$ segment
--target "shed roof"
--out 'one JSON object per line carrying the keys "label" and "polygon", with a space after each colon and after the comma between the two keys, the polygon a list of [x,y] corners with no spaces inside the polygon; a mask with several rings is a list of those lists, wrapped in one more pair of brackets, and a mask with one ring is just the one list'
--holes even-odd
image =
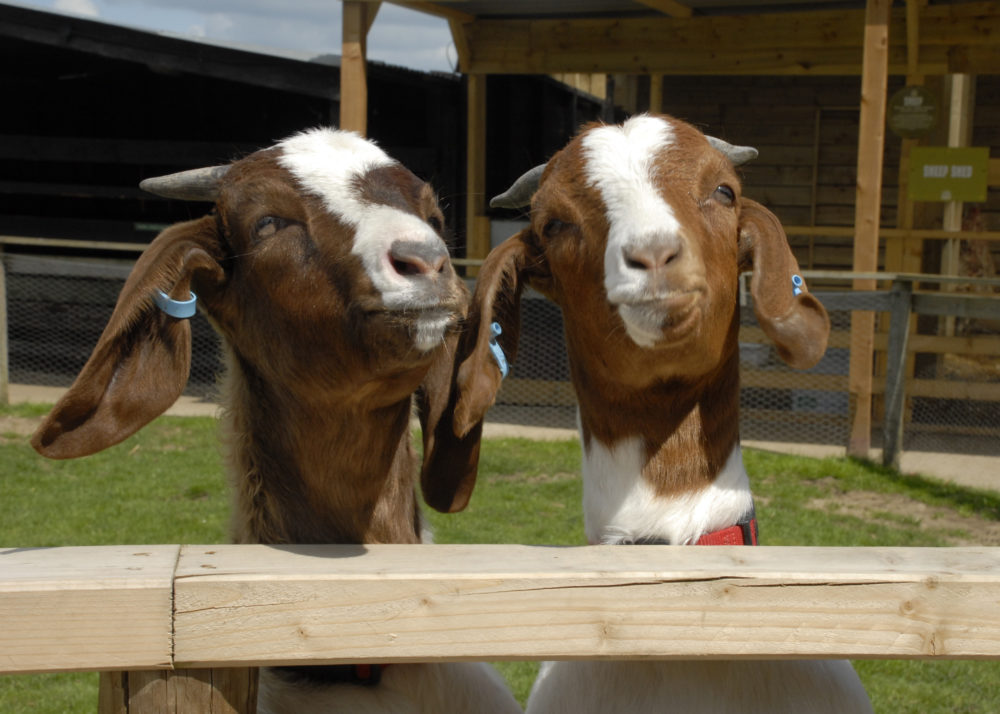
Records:
{"label": "shed roof", "polygon": [[[463,72],[472,74],[598,72],[648,74],[861,74],[866,5],[864,0],[618,0],[433,0],[420,2],[395,1],[402,5],[448,18]],[[980,0],[910,0],[894,3],[890,31],[889,73],[900,74],[995,73],[1000,65],[1000,3]]]}

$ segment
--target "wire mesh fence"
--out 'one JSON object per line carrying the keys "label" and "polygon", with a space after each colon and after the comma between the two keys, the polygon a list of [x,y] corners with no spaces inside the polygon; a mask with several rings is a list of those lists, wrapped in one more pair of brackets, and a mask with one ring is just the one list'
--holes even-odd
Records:
{"label": "wire mesh fence", "polygon": [[[3,262],[6,273],[9,381],[15,384],[68,387],[85,364],[112,314],[119,293],[132,266],[132,261],[73,259],[7,254]],[[199,313],[192,320],[192,368],[185,394],[207,399],[214,398],[218,375],[221,371],[221,352],[219,339],[205,317]]]}
{"label": "wire mesh fence", "polygon": [[[68,386],[86,362],[112,312],[118,294],[131,267],[131,262],[7,254],[3,259],[6,277],[10,382],[17,384]],[[943,326],[941,317],[918,318],[918,333],[927,336],[910,338],[915,355],[910,359],[903,450],[1000,454],[1000,321],[960,317]],[[824,358],[813,368],[799,373],[785,366],[757,324],[749,303],[741,311],[741,433],[743,440],[845,446],[849,438],[851,405],[848,393],[850,310],[829,309],[833,332]],[[522,305],[522,330],[518,357],[487,419],[497,422],[541,427],[576,428],[576,406],[563,339],[561,311],[554,304],[528,290]],[[191,376],[185,394],[212,400],[222,368],[220,340],[201,314],[192,319],[193,348]],[[877,447],[882,442],[884,359],[875,356],[872,444]],[[887,316],[883,303],[874,298],[869,305],[854,299],[851,308],[876,312],[876,345],[884,351]],[[848,287],[829,283],[811,288],[822,298],[829,291]]]}

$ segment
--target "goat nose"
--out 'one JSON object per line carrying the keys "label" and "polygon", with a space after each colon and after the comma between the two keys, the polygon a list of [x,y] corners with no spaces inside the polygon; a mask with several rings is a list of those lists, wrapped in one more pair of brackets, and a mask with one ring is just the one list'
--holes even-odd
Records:
{"label": "goat nose", "polygon": [[395,272],[404,277],[433,276],[443,271],[448,260],[448,255],[445,247],[434,243],[414,241],[396,241],[390,246],[389,255],[390,262]]}
{"label": "goat nose", "polygon": [[623,256],[626,266],[634,270],[653,271],[665,267],[671,263],[679,256],[681,249],[679,242],[675,241],[666,241],[642,246],[626,246],[623,250]]}

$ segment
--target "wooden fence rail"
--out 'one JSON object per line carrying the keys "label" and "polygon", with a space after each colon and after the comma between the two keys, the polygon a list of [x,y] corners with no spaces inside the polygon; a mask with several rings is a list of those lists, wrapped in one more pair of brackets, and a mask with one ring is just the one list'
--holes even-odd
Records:
{"label": "wooden fence rail", "polygon": [[258,665],[472,660],[672,658],[788,658],[1000,659],[1000,548],[867,548],[604,546],[575,548],[497,545],[264,546],[260,545],[163,545],[0,549],[0,673],[102,670],[99,711],[134,714],[178,710],[251,714],[255,708]]}
{"label": "wooden fence rail", "polygon": [[328,662],[599,658],[815,658],[1000,658],[1000,548],[864,548],[604,546],[575,548],[499,545],[348,546],[166,545],[8,549],[0,551],[0,672],[194,668]]}

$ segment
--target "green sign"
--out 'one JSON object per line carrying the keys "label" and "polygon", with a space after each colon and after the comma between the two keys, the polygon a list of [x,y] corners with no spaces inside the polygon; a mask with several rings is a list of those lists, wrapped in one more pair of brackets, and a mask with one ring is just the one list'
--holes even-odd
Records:
{"label": "green sign", "polygon": [[915,201],[951,201],[982,202],[986,200],[989,163],[989,148],[957,147],[913,147],[910,156],[909,181],[909,199]]}

